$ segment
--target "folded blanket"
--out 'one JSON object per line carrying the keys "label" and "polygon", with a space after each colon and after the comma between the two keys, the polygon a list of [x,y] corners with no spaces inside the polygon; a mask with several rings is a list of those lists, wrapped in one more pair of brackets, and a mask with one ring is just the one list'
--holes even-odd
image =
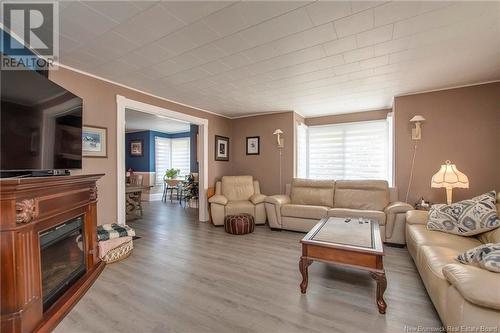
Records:
{"label": "folded blanket", "polygon": [[122,226],[115,223],[111,224],[98,225],[97,229],[98,241],[105,241],[111,239],[130,236],[132,237],[135,236],[135,230],[130,227],[126,225]]}

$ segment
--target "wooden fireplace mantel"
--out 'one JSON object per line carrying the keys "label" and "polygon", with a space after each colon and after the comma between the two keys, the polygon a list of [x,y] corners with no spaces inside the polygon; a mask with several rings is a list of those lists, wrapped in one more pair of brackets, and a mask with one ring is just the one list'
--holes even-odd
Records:
{"label": "wooden fireplace mantel", "polygon": [[[97,244],[97,182],[104,174],[6,179],[0,179],[0,313],[1,317],[0,332],[50,332],[73,307],[93,283],[104,267],[104,263],[99,260]],[[42,303],[42,289],[39,233],[82,215],[84,228],[84,254],[86,265],[86,273],[74,284],[49,308],[44,313]]]}

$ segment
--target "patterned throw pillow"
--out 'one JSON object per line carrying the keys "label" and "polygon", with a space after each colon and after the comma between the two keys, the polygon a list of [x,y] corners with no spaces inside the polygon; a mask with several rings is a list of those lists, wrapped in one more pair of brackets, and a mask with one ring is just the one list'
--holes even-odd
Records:
{"label": "patterned throw pillow", "polygon": [[464,264],[474,265],[490,271],[500,273],[500,243],[492,244],[494,243],[487,243],[479,246],[468,250],[462,254],[459,255],[456,259],[460,262]]}
{"label": "patterned throw pillow", "polygon": [[498,216],[495,204],[496,200],[496,191],[491,191],[487,193],[468,200],[461,201],[450,205],[443,204],[439,204],[431,206],[427,227],[430,230],[435,230],[465,236],[470,236],[479,234],[496,228],[500,226],[500,220]]}

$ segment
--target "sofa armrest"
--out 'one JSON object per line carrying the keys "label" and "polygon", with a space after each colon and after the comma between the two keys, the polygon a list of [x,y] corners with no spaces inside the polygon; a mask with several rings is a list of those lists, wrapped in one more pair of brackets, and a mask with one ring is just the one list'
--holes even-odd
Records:
{"label": "sofa armrest", "polygon": [[500,277],[498,273],[491,272],[474,266],[459,264],[448,264],[443,267],[442,271],[447,280],[453,285],[466,300],[480,306],[500,310],[500,293],[492,291],[498,291],[500,287]]}
{"label": "sofa armrest", "polygon": [[254,194],[248,199],[255,205],[265,202],[264,201],[266,197],[266,196],[262,194]]}
{"label": "sofa armrest", "polygon": [[217,194],[209,198],[209,203],[213,203],[218,204],[225,206],[227,204],[228,200],[226,197],[220,194]]}
{"label": "sofa armrest", "polygon": [[428,220],[428,211],[410,210],[406,212],[406,218],[407,224],[427,224]]}
{"label": "sofa armrest", "polygon": [[383,211],[387,214],[394,214],[405,213],[410,210],[414,210],[414,207],[407,203],[396,201],[398,202],[393,202],[388,205]]}
{"label": "sofa armrest", "polygon": [[291,201],[290,197],[287,195],[274,195],[272,196],[268,196],[265,198],[265,202],[268,203],[274,204],[275,205],[280,206],[284,204],[290,203]]}

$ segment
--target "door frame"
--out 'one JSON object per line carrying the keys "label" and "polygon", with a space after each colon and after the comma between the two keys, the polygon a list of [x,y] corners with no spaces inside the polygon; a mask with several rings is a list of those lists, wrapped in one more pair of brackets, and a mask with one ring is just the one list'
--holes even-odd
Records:
{"label": "door frame", "polygon": [[208,119],[201,118],[145,103],[130,99],[120,95],[116,95],[117,109],[117,142],[116,146],[117,152],[117,210],[118,224],[124,225],[126,220],[125,189],[126,168],[125,163],[125,115],[126,109],[130,109],[150,114],[163,116],[191,123],[199,126],[199,145],[198,150],[201,156],[198,156],[199,162],[199,220],[204,222],[209,220],[207,199],[208,181]]}

